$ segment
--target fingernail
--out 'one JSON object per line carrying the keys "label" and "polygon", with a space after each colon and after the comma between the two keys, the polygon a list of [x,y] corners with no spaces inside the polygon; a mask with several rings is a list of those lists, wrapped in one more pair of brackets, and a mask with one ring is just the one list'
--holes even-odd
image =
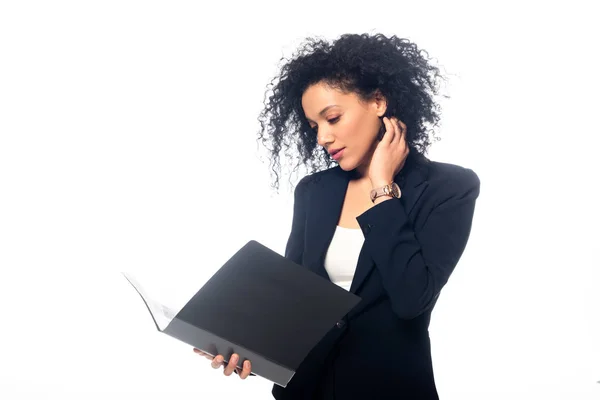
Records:
{"label": "fingernail", "polygon": [[250,362],[249,361],[245,361],[244,363],[244,367],[250,367]]}

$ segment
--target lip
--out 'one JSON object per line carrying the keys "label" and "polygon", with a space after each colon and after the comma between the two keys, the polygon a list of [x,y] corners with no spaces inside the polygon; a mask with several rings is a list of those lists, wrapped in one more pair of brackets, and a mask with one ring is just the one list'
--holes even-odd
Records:
{"label": "lip", "polygon": [[343,148],[339,150],[334,152],[332,155],[332,158],[335,160],[337,160],[343,156],[344,150],[346,148]]}

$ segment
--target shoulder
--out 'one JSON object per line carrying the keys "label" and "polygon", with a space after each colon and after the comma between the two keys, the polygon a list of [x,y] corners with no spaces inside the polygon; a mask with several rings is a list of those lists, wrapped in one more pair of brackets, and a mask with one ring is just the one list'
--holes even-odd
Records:
{"label": "shoulder", "polygon": [[330,168],[305,175],[298,183],[296,186],[296,191],[303,191],[310,190],[315,184],[324,179],[326,180],[338,176],[343,173],[339,166],[335,166]]}
{"label": "shoulder", "polygon": [[428,180],[432,183],[447,184],[449,183],[461,185],[479,185],[480,181],[478,175],[472,169],[455,164],[436,161],[430,161],[427,163],[428,167]]}
{"label": "shoulder", "polygon": [[428,160],[427,165],[428,174],[427,175],[427,180],[429,184],[436,196],[447,197],[463,196],[466,194],[471,194],[477,197],[480,189],[480,181],[479,177],[473,169],[454,164]]}

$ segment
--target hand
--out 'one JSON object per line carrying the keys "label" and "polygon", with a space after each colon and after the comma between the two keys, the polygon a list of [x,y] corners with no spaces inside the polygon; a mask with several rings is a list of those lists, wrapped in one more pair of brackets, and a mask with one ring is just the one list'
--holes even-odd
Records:
{"label": "hand", "polygon": [[[251,364],[249,360],[244,361],[243,369],[237,368],[237,359],[238,355],[234,353],[230,359],[229,363],[227,365],[224,369],[224,375],[229,376],[235,371],[240,377],[242,379],[246,379],[251,373]],[[194,352],[212,361],[211,365],[214,369],[218,369],[224,365],[224,358],[221,354],[214,357],[206,353],[199,349],[194,348]]]}
{"label": "hand", "polygon": [[377,145],[372,157],[368,173],[373,187],[379,187],[391,183],[393,179],[401,170],[409,153],[409,149],[406,142],[406,125],[393,116],[391,120],[384,116],[383,120],[386,127],[386,131],[382,139]]}

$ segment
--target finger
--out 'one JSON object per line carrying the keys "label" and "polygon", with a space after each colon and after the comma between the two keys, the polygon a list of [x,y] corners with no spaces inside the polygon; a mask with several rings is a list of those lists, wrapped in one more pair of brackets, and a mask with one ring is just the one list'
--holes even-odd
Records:
{"label": "finger", "polygon": [[196,348],[194,348],[193,351],[197,354],[201,356],[204,356],[208,355],[208,354],[201,350]]}
{"label": "finger", "polygon": [[387,144],[391,143],[392,140],[394,136],[394,130],[393,125],[390,119],[386,117],[383,118],[386,129],[386,131],[381,141],[387,143]]}
{"label": "finger", "polygon": [[204,352],[205,351],[199,350],[201,349],[194,348],[194,352],[199,355],[204,357],[210,360],[212,360],[215,358],[209,354]]}
{"label": "finger", "polygon": [[227,365],[224,370],[224,375],[226,376],[230,376],[234,371],[237,365],[237,364],[239,357],[238,355],[234,353],[231,357],[228,364]]}
{"label": "finger", "polygon": [[398,119],[394,117],[393,121],[394,123],[394,129],[395,133],[393,143],[398,143],[403,135],[403,130],[401,124],[401,123]]}
{"label": "finger", "polygon": [[245,360],[243,364],[243,368],[239,375],[241,379],[245,379],[250,375],[251,371],[251,364],[249,360]]}
{"label": "finger", "polygon": [[396,122],[398,134],[398,138],[396,140],[393,144],[394,148],[396,146],[401,149],[403,154],[406,154],[408,148],[406,140],[406,126],[402,121],[398,120]]}
{"label": "finger", "polygon": [[217,369],[218,369],[223,365],[224,361],[224,357],[221,355],[217,355],[213,360],[211,364],[212,368]]}
{"label": "finger", "polygon": [[400,140],[405,148],[405,153],[409,152],[408,151],[408,147],[406,139],[407,129],[407,127],[405,123],[401,121],[398,121],[400,126],[401,131],[401,135]]}
{"label": "finger", "polygon": [[405,123],[402,121],[398,120],[398,122],[400,126],[402,135],[405,136],[407,128]]}

